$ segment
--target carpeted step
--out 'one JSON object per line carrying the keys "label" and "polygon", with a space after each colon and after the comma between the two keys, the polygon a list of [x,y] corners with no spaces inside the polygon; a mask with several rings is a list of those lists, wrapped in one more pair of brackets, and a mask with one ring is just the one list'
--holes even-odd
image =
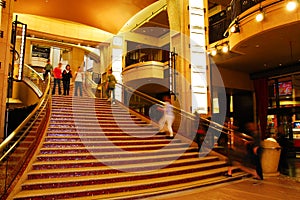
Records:
{"label": "carpeted step", "polygon": [[[73,170],[73,174],[71,175],[72,169],[49,170],[37,171],[41,174],[49,174],[50,179],[46,177],[41,179],[30,179],[22,185],[22,189],[30,190],[43,189],[63,187],[70,187],[80,185],[104,184],[108,184],[112,182],[116,183],[124,181],[129,181],[146,180],[152,178],[167,176],[179,175],[183,174],[200,172],[204,170],[209,170],[217,168],[221,168],[225,166],[225,163],[222,161],[218,161],[212,162],[190,165],[173,167],[164,168],[160,169],[156,166],[150,166],[142,168],[141,164],[137,167],[131,166],[126,169],[126,168],[122,166],[122,169],[126,170],[130,170],[134,169],[134,173],[120,170],[118,167],[109,167],[103,166],[107,169],[101,169],[101,167],[85,168],[77,168]],[[67,172],[68,173],[64,179],[62,174]],[[56,176],[53,174],[60,174]],[[70,181],[70,176],[72,178]]]}
{"label": "carpeted step", "polygon": [[[208,170],[197,172],[178,175],[179,174],[171,175],[166,176],[149,178],[140,180],[132,181],[125,181],[109,183],[105,184],[99,183],[101,184],[84,185],[84,187],[80,186],[73,186],[66,189],[65,187],[44,189],[29,190],[25,190],[17,194],[14,199],[18,200],[23,199],[54,199],[82,197],[86,198],[93,195],[95,200],[95,195],[99,195],[118,193],[131,191],[142,190],[150,188],[158,188],[159,190],[172,185],[188,183],[187,185],[193,185],[200,180],[204,179],[208,179],[214,177],[213,179],[216,180],[215,176],[221,176],[227,170],[226,166],[221,168]],[[227,182],[228,178],[217,177],[219,182],[222,180]],[[102,197],[100,196],[96,198],[98,199]],[[205,180],[206,184],[209,181]],[[196,185],[199,187],[199,184]]]}
{"label": "carpeted step", "polygon": [[166,133],[158,133],[158,127],[147,123],[116,104],[112,105],[104,99],[96,99],[84,97],[60,96],[53,96],[52,101],[52,111],[49,125],[41,146],[30,171],[27,174],[27,178],[22,184],[21,192],[17,193],[13,199],[19,200],[50,199],[129,199],[140,198],[214,184],[239,179],[245,175],[237,168],[233,168],[233,178],[226,178],[222,176],[227,170],[226,162],[215,156],[208,156],[204,153],[199,154],[196,147],[189,147],[189,144],[183,142],[177,137],[171,139],[166,137]]}

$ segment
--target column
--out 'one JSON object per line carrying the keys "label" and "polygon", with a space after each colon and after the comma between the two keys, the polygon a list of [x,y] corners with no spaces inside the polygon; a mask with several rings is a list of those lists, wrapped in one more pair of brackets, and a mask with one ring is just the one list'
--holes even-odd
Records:
{"label": "column", "polygon": [[6,108],[8,77],[9,66],[11,65],[12,57],[11,52],[10,54],[11,42],[10,44],[11,38],[11,32],[13,16],[13,6],[14,0],[6,0],[6,6],[1,8],[2,12],[0,14],[1,23],[0,30],[3,31],[3,37],[0,37],[0,88],[2,92],[0,94],[0,141],[2,141],[4,137],[5,118]]}
{"label": "column", "polygon": [[178,55],[176,59],[176,72],[179,72],[176,78],[177,86],[176,96],[182,101],[180,107],[185,110],[191,112],[197,112],[203,114],[208,114],[210,105],[209,101],[210,101],[208,89],[210,79],[208,75],[210,72],[208,58],[206,54],[206,47],[208,44],[208,31],[206,26],[208,22],[207,0],[167,0],[168,14],[171,34],[171,43],[170,47],[171,51],[175,50]]}

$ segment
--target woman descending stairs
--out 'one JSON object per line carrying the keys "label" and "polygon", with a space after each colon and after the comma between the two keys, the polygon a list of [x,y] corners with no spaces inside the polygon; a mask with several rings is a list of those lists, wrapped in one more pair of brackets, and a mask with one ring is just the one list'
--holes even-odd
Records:
{"label": "woman descending stairs", "polygon": [[25,176],[24,180],[20,185],[18,192],[13,192],[11,199],[19,200],[32,199],[127,199],[143,199],[151,196],[158,195],[215,184],[238,179],[246,174],[234,168],[232,179],[222,176],[227,170],[226,163],[215,156],[205,156],[198,153],[196,148],[191,147],[178,139],[166,139],[165,135],[158,133],[158,128],[146,123],[136,116],[132,115],[117,104],[111,105],[104,99],[96,99],[84,97],[54,96],[52,102],[52,113],[48,129],[33,162]]}

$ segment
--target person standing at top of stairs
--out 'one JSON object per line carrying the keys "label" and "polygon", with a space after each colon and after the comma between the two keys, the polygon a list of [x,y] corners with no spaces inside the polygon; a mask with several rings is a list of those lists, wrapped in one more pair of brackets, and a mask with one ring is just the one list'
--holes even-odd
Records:
{"label": "person standing at top of stairs", "polygon": [[62,63],[59,63],[57,67],[55,67],[53,71],[54,81],[54,85],[52,91],[52,95],[56,94],[55,93],[56,85],[58,86],[58,94],[61,95],[61,87],[62,71]]}
{"label": "person standing at top of stairs", "polygon": [[80,93],[80,96],[82,96],[82,87],[84,86],[82,86],[84,78],[84,73],[83,73],[81,68],[79,65],[77,72],[75,72],[75,89],[74,96],[78,96],[78,89]]}
{"label": "person standing at top of stairs", "polygon": [[53,67],[50,63],[50,58],[49,60],[48,58],[47,63],[44,68],[44,74],[43,72],[44,81],[45,81],[48,75],[49,72],[51,75],[53,68]]}
{"label": "person standing at top of stairs", "polygon": [[64,91],[63,95],[69,95],[70,85],[70,80],[72,77],[72,72],[70,68],[70,65],[68,64],[62,74],[63,83],[63,87]]}

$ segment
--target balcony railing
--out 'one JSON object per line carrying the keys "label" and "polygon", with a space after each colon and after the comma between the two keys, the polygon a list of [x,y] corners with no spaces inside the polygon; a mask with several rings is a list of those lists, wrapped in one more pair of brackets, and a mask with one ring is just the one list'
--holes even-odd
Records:
{"label": "balcony railing", "polygon": [[209,18],[209,43],[213,43],[222,39],[226,38],[226,35],[224,34],[228,28],[232,21],[233,21],[242,13],[261,2],[265,0],[232,0],[229,6],[224,10],[214,15]]}

